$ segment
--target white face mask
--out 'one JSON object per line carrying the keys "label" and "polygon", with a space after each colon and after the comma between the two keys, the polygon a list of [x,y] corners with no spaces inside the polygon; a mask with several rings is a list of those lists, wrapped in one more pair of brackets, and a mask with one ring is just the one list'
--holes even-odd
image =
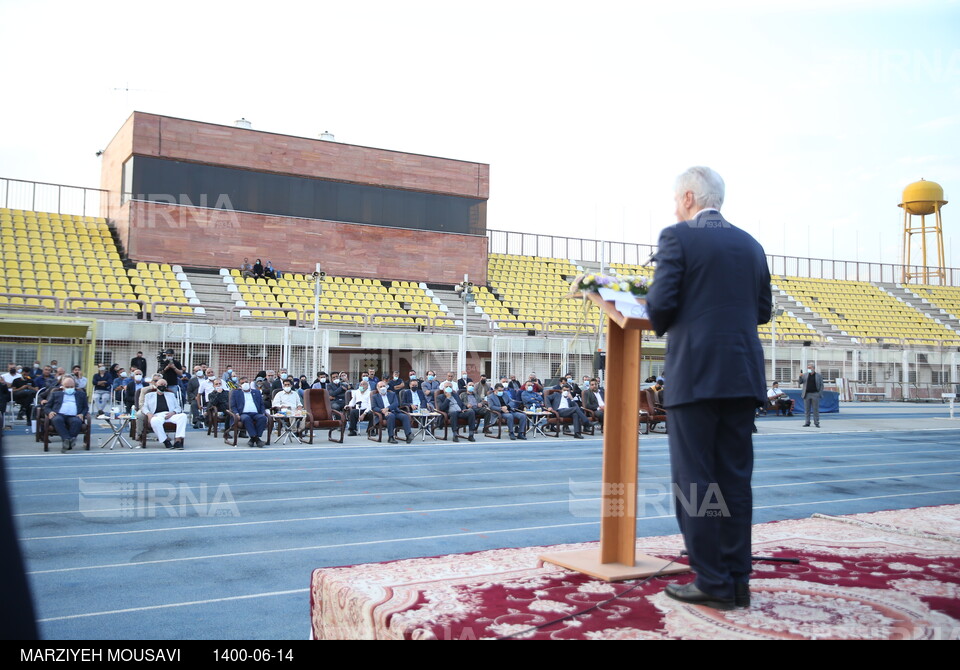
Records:
{"label": "white face mask", "polygon": [[142,381],[143,378],[142,375],[136,375],[134,379],[138,382]]}
{"label": "white face mask", "polygon": [[128,373],[126,372],[121,372],[120,375],[123,379],[124,378],[128,377]]}
{"label": "white face mask", "polygon": [[244,392],[245,390],[245,392],[250,390],[250,385],[248,382],[244,382],[241,387]]}
{"label": "white face mask", "polygon": [[380,394],[382,395],[386,395],[387,391],[388,390],[384,387],[378,389]]}

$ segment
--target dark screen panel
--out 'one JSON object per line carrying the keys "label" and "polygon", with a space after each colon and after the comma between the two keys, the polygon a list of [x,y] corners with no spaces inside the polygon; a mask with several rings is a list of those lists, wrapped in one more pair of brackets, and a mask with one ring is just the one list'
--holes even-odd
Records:
{"label": "dark screen panel", "polygon": [[486,235],[486,205],[485,200],[345,183],[198,164],[144,156],[129,159],[133,163],[131,191],[136,199],[192,206],[230,208],[234,210],[276,215],[465,234]]}

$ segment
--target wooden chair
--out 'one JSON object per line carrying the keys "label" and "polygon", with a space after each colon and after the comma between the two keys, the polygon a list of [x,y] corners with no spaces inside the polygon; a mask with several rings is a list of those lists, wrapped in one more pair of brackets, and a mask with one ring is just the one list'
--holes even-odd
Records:
{"label": "wooden chair", "polygon": [[664,432],[666,432],[666,427],[667,415],[666,411],[656,405],[656,392],[652,387],[641,391],[639,399],[640,401],[640,423],[646,427],[644,434],[648,434],[658,424],[662,422],[664,425]]}
{"label": "wooden chair", "polygon": [[[51,436],[57,434],[48,415],[43,415],[43,421],[38,423],[38,435],[40,432],[40,427],[41,423],[43,427],[42,434],[43,452],[49,451],[49,443]],[[90,451],[92,421],[90,412],[84,416],[81,426],[81,432],[86,450]]]}
{"label": "wooden chair", "polygon": [[[328,441],[343,443],[347,420],[343,412],[332,409],[329,395],[324,389],[307,389],[304,393],[304,402],[306,413],[303,430],[309,430],[309,443],[313,444],[313,434],[315,429],[328,429]],[[334,433],[338,428],[340,433],[339,440],[333,438]]]}

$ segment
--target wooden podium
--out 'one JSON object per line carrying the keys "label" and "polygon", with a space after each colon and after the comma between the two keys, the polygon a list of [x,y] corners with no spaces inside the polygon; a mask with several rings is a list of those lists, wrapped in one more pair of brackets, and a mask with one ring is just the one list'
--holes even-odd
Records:
{"label": "wooden podium", "polygon": [[672,574],[690,571],[686,565],[673,565],[668,568],[669,560],[636,553],[636,538],[639,405],[641,362],[641,332],[652,329],[649,319],[626,317],[596,293],[587,293],[587,297],[606,314],[608,326],[606,372],[607,401],[605,405],[600,549],[542,554],[541,560],[607,581],[620,581],[644,577],[657,573]]}

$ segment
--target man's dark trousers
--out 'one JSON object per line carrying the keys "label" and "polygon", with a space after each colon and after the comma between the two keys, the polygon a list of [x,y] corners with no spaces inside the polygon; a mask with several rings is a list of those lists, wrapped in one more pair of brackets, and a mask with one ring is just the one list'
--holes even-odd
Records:
{"label": "man's dark trousers", "polygon": [[691,566],[696,573],[696,587],[718,598],[734,599],[734,583],[747,583],[751,569],[752,492],[750,484],[753,466],[752,434],[756,400],[749,398],[711,400],[669,407],[669,441],[673,480],[677,483],[676,516],[685,540]]}

